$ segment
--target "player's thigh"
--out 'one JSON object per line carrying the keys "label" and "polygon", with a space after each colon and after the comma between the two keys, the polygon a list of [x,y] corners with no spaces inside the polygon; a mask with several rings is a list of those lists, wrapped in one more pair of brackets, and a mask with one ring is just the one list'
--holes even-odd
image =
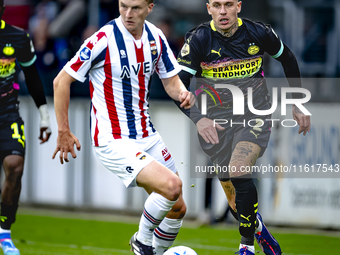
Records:
{"label": "player's thigh", "polygon": [[6,175],[13,171],[22,171],[24,161],[25,153],[25,144],[26,146],[25,140],[24,123],[18,115],[14,118],[10,118],[9,117],[10,121],[2,122],[0,126],[0,159],[5,171]]}
{"label": "player's thigh", "polygon": [[126,187],[132,187],[137,186],[136,178],[139,173],[143,169],[152,162],[155,161],[154,158],[144,151],[136,141],[132,139],[118,139],[109,142],[106,146],[93,147],[99,159],[104,166],[110,171],[119,177],[122,181]]}
{"label": "player's thigh", "polygon": [[175,161],[170,152],[163,141],[160,135],[158,134],[157,133],[156,142],[145,151],[153,157],[160,163],[172,171],[172,172],[177,173],[177,169],[175,165]]}
{"label": "player's thigh", "polygon": [[229,173],[230,177],[239,177],[247,174],[251,174],[251,170],[250,167],[254,165],[261,151],[261,147],[259,145],[252,142],[246,141],[241,141],[237,143],[235,148],[232,153],[230,161],[230,169]]}
{"label": "player's thigh", "polygon": [[270,119],[271,117],[270,115],[266,116],[257,116],[253,115],[249,121],[246,121],[247,125],[239,127],[236,129],[233,135],[232,150],[234,150],[239,142],[245,141],[253,143],[258,145],[261,149],[258,157],[261,157],[266,149],[270,138],[271,132],[271,125],[272,125],[271,121],[266,121],[266,119]]}
{"label": "player's thigh", "polygon": [[9,181],[13,180],[14,181],[21,178],[23,173],[24,162],[24,158],[22,156],[18,155],[8,155],[4,158],[3,163],[3,167],[7,180]]}

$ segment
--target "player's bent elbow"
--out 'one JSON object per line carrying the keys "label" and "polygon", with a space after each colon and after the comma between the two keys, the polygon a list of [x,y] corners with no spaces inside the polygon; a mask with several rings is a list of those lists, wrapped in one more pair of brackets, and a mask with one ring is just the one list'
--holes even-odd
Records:
{"label": "player's bent elbow", "polygon": [[58,81],[60,80],[58,76],[53,80],[53,89],[55,92],[58,88],[60,82]]}

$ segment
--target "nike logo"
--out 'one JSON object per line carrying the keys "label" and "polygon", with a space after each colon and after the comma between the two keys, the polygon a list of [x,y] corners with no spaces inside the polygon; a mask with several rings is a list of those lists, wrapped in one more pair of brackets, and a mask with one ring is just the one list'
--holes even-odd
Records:
{"label": "nike logo", "polygon": [[221,52],[221,48],[220,47],[219,51],[211,50],[211,53],[215,53],[219,55],[221,58],[220,50]]}
{"label": "nike logo", "polygon": [[249,132],[254,135],[256,138],[257,139],[258,139],[258,135],[260,135],[260,133],[257,134],[252,130]]}
{"label": "nike logo", "polygon": [[248,219],[252,216],[250,215],[247,217],[245,217],[245,216],[241,214],[240,217],[241,217],[247,220],[248,221],[250,220]]}

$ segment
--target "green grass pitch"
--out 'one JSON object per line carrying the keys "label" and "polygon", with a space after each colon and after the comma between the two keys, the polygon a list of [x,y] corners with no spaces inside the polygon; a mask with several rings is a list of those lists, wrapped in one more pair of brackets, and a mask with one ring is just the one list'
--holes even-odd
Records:
{"label": "green grass pitch", "polygon": [[[129,250],[128,242],[133,233],[137,230],[138,224],[138,218],[131,218],[121,217],[111,218],[107,216],[95,214],[67,213],[55,211],[44,211],[23,209],[19,209],[17,217],[17,221],[12,227],[12,237],[21,254],[50,255],[66,255],[71,254],[94,255],[115,255],[132,254]],[[196,251],[198,255],[229,255],[234,254],[238,247],[240,238],[236,225],[220,225],[216,227],[200,227],[192,223],[185,223],[176,240],[175,245],[183,245],[191,247]],[[327,232],[307,230],[285,229],[273,228],[272,233],[279,242],[285,255],[309,255],[332,254],[339,254],[340,237],[339,232]],[[257,245],[255,247],[259,254],[263,254]]]}

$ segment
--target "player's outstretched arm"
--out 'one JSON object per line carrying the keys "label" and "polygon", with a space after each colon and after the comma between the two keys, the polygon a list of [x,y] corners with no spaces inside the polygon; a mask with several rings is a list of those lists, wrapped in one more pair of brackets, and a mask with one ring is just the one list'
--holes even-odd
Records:
{"label": "player's outstretched arm", "polygon": [[81,146],[77,137],[71,133],[69,125],[68,112],[70,97],[70,89],[71,83],[76,80],[63,70],[62,70],[54,80],[53,84],[54,86],[54,104],[58,127],[57,145],[52,157],[54,159],[57,153],[60,152],[59,157],[62,165],[64,161],[69,163],[68,157],[68,153],[71,153],[72,157],[76,159],[76,154],[74,148],[74,144],[79,152]]}
{"label": "player's outstretched arm", "polygon": [[307,133],[308,132],[310,132],[311,124],[310,116],[303,113],[302,112],[297,106],[293,105],[292,110],[294,120],[298,122],[299,128],[298,133],[300,134],[303,132],[304,137]]}
{"label": "player's outstretched arm", "polygon": [[180,79],[178,75],[169,78],[163,79],[162,80],[163,85],[165,90],[170,97],[175,100],[181,102],[180,107],[186,109],[190,109],[195,103],[195,98],[192,94],[192,93],[188,91]]}

